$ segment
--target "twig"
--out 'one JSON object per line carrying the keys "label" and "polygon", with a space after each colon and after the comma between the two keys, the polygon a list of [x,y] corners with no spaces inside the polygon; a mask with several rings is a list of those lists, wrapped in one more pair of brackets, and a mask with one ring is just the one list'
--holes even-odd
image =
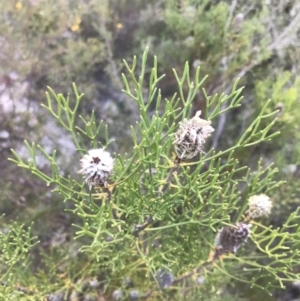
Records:
{"label": "twig", "polygon": [[[111,191],[108,187],[104,187],[103,190],[103,192],[107,193],[106,203],[107,205],[111,203],[112,196],[112,192]],[[119,217],[115,208],[112,208],[112,214],[114,219],[118,220],[119,218]]]}
{"label": "twig", "polygon": [[153,290],[151,289],[147,292],[142,296],[141,295],[141,299],[147,300],[152,294],[153,292]]}
{"label": "twig", "polygon": [[214,261],[207,261],[200,267],[195,268],[194,270],[175,279],[173,283],[174,284],[184,281],[184,280],[189,278],[196,274],[198,274],[208,268],[211,268],[216,260],[212,260]]}
{"label": "twig", "polygon": [[[35,291],[31,289],[29,289],[25,287],[12,286],[14,290],[22,292],[25,294],[29,295],[33,295],[36,294],[36,291]],[[4,286],[8,286],[6,287],[10,286],[10,284],[4,281],[2,281],[1,280],[0,285]]]}
{"label": "twig", "polygon": [[287,45],[291,43],[291,40],[294,39],[290,36],[287,35],[291,32],[292,32],[292,36],[295,38],[296,37],[297,29],[299,28],[300,20],[300,14],[299,12],[296,16],[290,23],[273,42],[269,45],[269,49],[272,50],[280,50],[287,46]]}
{"label": "twig", "polygon": [[237,4],[237,0],[233,0],[231,4],[229,12],[229,16],[226,23],[225,27],[225,31],[227,30],[231,22],[234,11]]}
{"label": "twig", "polygon": [[153,218],[150,214],[150,216],[148,216],[146,222],[143,224],[135,225],[135,231],[134,229],[133,235],[137,236],[138,234],[149,226],[154,222]]}
{"label": "twig", "polygon": [[168,176],[164,185],[161,189],[159,193],[160,196],[164,194],[164,192],[168,189],[171,182],[173,178],[174,174],[179,168],[181,161],[176,155],[175,161],[174,159],[174,164],[175,164],[170,170]]}

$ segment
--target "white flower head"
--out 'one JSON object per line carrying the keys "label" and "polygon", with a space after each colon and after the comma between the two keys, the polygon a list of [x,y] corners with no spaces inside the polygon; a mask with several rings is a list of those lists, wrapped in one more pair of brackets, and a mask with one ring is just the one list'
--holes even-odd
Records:
{"label": "white flower head", "polygon": [[113,170],[114,164],[114,160],[108,152],[103,149],[93,149],[88,151],[88,153],[80,160],[82,169],[77,172],[83,176],[90,187],[97,185],[103,187],[107,186],[107,181],[109,177]]}
{"label": "white flower head", "polygon": [[179,159],[191,159],[199,153],[203,152],[203,145],[207,139],[215,129],[210,125],[212,121],[208,121],[200,118],[201,112],[199,110],[193,118],[188,120],[186,119],[181,122],[178,130],[175,135],[175,139],[173,142],[175,149],[177,155]]}
{"label": "white flower head", "polygon": [[246,216],[250,219],[258,218],[264,216],[268,216],[271,212],[272,207],[272,203],[270,199],[267,195],[263,194],[258,194],[260,195],[255,195],[250,197],[248,201],[249,207],[247,211],[246,212]]}
{"label": "white flower head", "polygon": [[251,224],[241,223],[236,223],[235,225],[231,226],[222,227],[218,232],[215,238],[214,245],[218,253],[218,255],[221,255],[227,253],[234,253],[239,249],[242,244],[243,243],[247,241],[247,239],[250,235],[250,229],[252,225]]}
{"label": "white flower head", "polygon": [[249,206],[248,210],[246,212],[246,216],[251,219],[259,217],[266,216],[270,214],[272,209],[272,202],[268,196],[264,194],[258,194],[260,195],[255,195],[249,198],[248,202]]}

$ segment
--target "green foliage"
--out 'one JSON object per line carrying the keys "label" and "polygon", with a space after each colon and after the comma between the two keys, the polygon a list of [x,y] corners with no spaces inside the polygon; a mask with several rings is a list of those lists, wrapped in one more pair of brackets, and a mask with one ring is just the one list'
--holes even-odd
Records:
{"label": "green foliage", "polygon": [[277,161],[279,165],[283,167],[287,162],[291,163],[298,164],[300,156],[299,151],[299,147],[296,145],[299,138],[299,129],[298,122],[299,116],[297,108],[298,108],[299,83],[300,79],[298,76],[294,76],[289,72],[287,71],[275,77],[275,79],[269,79],[261,80],[256,83],[255,94],[256,92],[256,101],[258,110],[263,106],[266,95],[270,95],[272,99],[271,105],[268,110],[271,112],[271,107],[278,110],[278,121],[276,124],[276,129],[280,130],[282,134],[275,140],[276,144],[273,144],[273,151],[281,149],[280,155],[277,155]]}
{"label": "green foliage", "polygon": [[0,244],[1,248],[0,261],[1,276],[0,281],[0,300],[20,300],[19,297],[23,295],[21,287],[16,287],[17,283],[27,283],[26,274],[26,270],[28,273],[29,259],[29,252],[37,243],[36,238],[31,236],[31,227],[26,227],[23,225],[18,225],[17,223],[13,223],[2,228],[0,232]]}
{"label": "green foliage", "polygon": [[[86,253],[96,265],[100,265],[105,278],[108,295],[115,287],[121,287],[123,279],[127,276],[133,279],[143,293],[151,287],[153,300],[162,300],[172,295],[177,299],[186,288],[190,298],[197,298],[197,292],[206,295],[215,294],[218,287],[224,287],[233,280],[240,281],[270,291],[273,286],[283,286],[288,281],[295,281],[299,275],[293,269],[299,260],[299,212],[292,213],[279,230],[254,222],[251,240],[237,255],[229,255],[210,268],[204,269],[217,231],[223,226],[242,220],[242,216],[246,209],[248,197],[262,192],[272,195],[281,183],[273,178],[277,171],[271,166],[266,166],[260,161],[255,171],[240,165],[234,155],[240,150],[268,141],[279,133],[271,132],[277,112],[270,112],[268,100],[257,116],[233,146],[216,152],[211,148],[197,160],[192,162],[182,162],[174,172],[173,140],[180,121],[191,116],[193,101],[204,81],[200,79],[200,68],[198,67],[194,77],[190,78],[189,65],[185,65],[182,75],[173,70],[179,91],[169,99],[162,100],[159,84],[164,78],[158,75],[157,60],[155,56],[152,69],[146,70],[148,48],[142,58],[141,69],[137,71],[137,60],[134,56],[132,67],[125,60],[126,74],[122,74],[126,94],[133,99],[140,112],[140,119],[132,128],[132,149],[128,150],[129,154],[115,154],[116,162],[114,173],[107,188],[88,191],[86,185],[76,175],[64,176],[59,172],[63,167],[56,162],[56,150],[49,155],[42,146],[24,141],[31,159],[25,160],[13,149],[14,159],[9,160],[29,171],[49,185],[55,184],[54,190],[66,201],[73,203],[75,207],[68,209],[81,220],[73,226],[77,227],[76,238],[82,241],[81,252]],[[83,98],[73,84],[75,99],[58,94],[50,89],[47,95],[47,104],[43,105],[62,127],[71,133],[75,147],[82,155],[91,148],[107,147],[109,143],[107,128],[92,114],[89,120],[78,116],[78,109]],[[206,119],[213,121],[221,114],[240,106],[242,90],[236,81],[229,95],[208,96],[206,90],[202,89],[206,104]],[[175,278],[174,286],[166,290],[161,289],[155,279],[157,272],[162,269],[170,270]],[[180,280],[181,275],[200,267],[199,275],[206,280],[200,287],[188,278],[184,281]],[[36,159],[42,155],[52,168],[52,173],[45,173],[39,166]],[[96,141],[101,130],[106,132],[106,142]],[[143,88],[146,84],[150,91],[145,94]],[[188,87],[186,97],[183,88]],[[89,144],[83,144],[87,137]]]}
{"label": "green foliage", "polygon": [[[83,30],[82,24],[90,9],[92,2],[88,4],[64,1],[49,1],[41,0],[34,3],[30,3],[18,2],[12,1],[6,4],[1,4],[2,11],[7,17],[1,19],[4,25],[0,27],[0,32],[5,38],[6,43],[3,51],[6,55],[6,59],[10,60],[14,63],[16,57],[20,58],[17,63],[9,66],[4,65],[4,72],[14,72],[21,78],[28,78],[31,82],[33,88],[39,89],[50,83],[53,87],[60,88],[64,87],[66,83],[76,81],[80,86],[85,85],[87,95],[92,95],[92,91],[95,90],[95,84],[90,79],[89,73],[93,72],[94,66],[104,62],[106,57],[105,43],[100,41],[97,36],[89,36],[84,39],[80,36]],[[107,6],[104,2],[101,6],[94,7],[94,11],[99,15],[104,14]],[[31,90],[31,94],[36,97],[37,93]],[[59,11],[56,6],[58,4]]]}
{"label": "green foliage", "polygon": [[[261,3],[253,13],[244,3],[235,3],[235,5],[230,1],[224,1],[213,3],[206,1],[196,2],[192,0],[183,1],[165,0],[166,9],[160,9],[154,5],[150,5],[143,10],[143,21],[138,30],[138,40],[142,41],[142,45],[149,45],[152,52],[157,55],[161,63],[160,68],[166,72],[172,67],[179,67],[187,61],[199,63],[204,74],[209,74],[208,84],[212,85],[210,89],[214,88],[216,80],[219,84],[229,85],[230,81],[234,81],[239,73],[243,73],[256,65],[269,58],[272,54],[268,46],[271,41],[271,36],[266,28],[265,19],[270,13],[267,7]],[[234,17],[245,10],[248,14],[242,14],[242,20],[238,23]]]}

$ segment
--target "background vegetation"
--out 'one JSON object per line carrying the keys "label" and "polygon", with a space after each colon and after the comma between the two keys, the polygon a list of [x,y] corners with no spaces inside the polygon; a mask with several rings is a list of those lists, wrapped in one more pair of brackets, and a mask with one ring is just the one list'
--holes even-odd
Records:
{"label": "background vegetation", "polygon": [[[119,141],[110,145],[111,152],[132,154],[131,133],[129,125],[139,119],[139,109],[127,95],[122,93],[123,85],[120,74],[126,71],[122,59],[126,59],[131,66],[133,55],[141,55],[145,47],[149,46],[149,59],[146,66],[145,83],[142,88],[143,95],[149,95],[148,81],[153,62],[152,57],[156,54],[158,62],[158,74],[166,74],[165,79],[157,84],[162,90],[162,99],[169,98],[179,89],[171,68],[182,74],[186,60],[190,63],[189,74],[193,78],[197,67],[201,66],[201,75],[210,75],[203,85],[208,96],[220,93],[230,94],[234,80],[241,76],[239,86],[244,86],[242,105],[213,119],[214,132],[211,144],[218,152],[234,145],[265,105],[267,100],[272,99],[265,114],[278,110],[278,119],[270,133],[282,132],[270,142],[236,150],[235,157],[242,166],[248,166],[257,171],[259,158],[264,171],[273,161],[279,170],[273,177],[275,182],[286,181],[271,195],[275,208],[265,225],[282,226],[292,212],[298,208],[299,122],[299,50],[300,2],[274,0],[244,2],[238,1],[187,1],[164,0],[160,1],[124,0],[99,1],[33,0],[28,1],[5,1],[1,3],[0,41],[2,45],[0,58],[1,68],[0,130],[1,166],[1,212],[6,213],[2,220],[2,232],[6,234],[15,220],[20,225],[20,229],[14,223],[12,228],[22,232],[30,226],[33,240],[29,243],[29,237],[24,237],[24,244],[35,244],[22,270],[18,269],[20,286],[28,289],[38,277],[40,291],[49,293],[49,279],[53,292],[70,290],[69,298],[74,298],[73,291],[82,291],[82,285],[89,279],[105,277],[100,266],[78,252],[84,241],[73,239],[76,229],[71,225],[81,223],[79,217],[64,209],[73,210],[74,203],[65,202],[44,183],[5,159],[11,156],[10,148],[15,149],[23,158],[27,156],[24,140],[39,142],[48,154],[57,148],[57,163],[63,176],[76,173],[80,156],[75,151],[70,133],[58,127],[57,123],[41,109],[40,103],[46,104],[45,91],[49,85],[54,91],[73,96],[72,82],[76,83],[78,91],[86,93],[78,113],[86,120],[94,110],[98,120],[103,119],[109,128],[109,139]],[[272,298],[257,287],[248,291],[249,285],[236,284],[232,279],[222,287],[217,275],[205,298],[247,300],[290,300],[297,299],[297,284],[289,284],[287,289],[274,289]],[[199,90],[194,99],[192,113],[198,110],[207,111],[205,95]],[[38,157],[38,168],[47,174],[52,170],[46,159]],[[253,193],[244,184],[242,198]],[[264,118],[259,125],[263,130],[271,121]],[[105,143],[105,129],[98,134],[98,140]],[[182,96],[188,95],[188,85],[182,85]],[[149,108],[149,117],[156,110],[154,102]],[[18,300],[20,291],[12,290]],[[292,272],[297,272],[299,266],[295,265]],[[137,70],[142,66],[139,59]],[[6,284],[2,290],[10,289]],[[11,279],[1,279],[8,283]],[[90,294],[96,296],[92,288]]]}

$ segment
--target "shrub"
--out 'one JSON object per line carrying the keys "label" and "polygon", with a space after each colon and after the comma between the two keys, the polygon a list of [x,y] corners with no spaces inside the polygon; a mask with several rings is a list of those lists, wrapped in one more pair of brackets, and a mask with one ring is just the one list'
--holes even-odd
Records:
{"label": "shrub", "polygon": [[[74,294],[83,294],[93,285],[84,283],[87,274],[96,274],[100,293],[116,300],[141,297],[153,300],[164,300],[168,298],[190,300],[218,300],[220,292],[227,292],[235,281],[241,282],[250,287],[256,287],[271,294],[274,287],[284,287],[285,283],[294,281],[300,277],[295,267],[299,260],[299,240],[298,211],[291,214],[281,227],[276,229],[266,225],[272,206],[271,199],[282,182],[275,180],[276,168],[259,161],[255,169],[240,165],[235,155],[240,151],[262,143],[268,143],[279,132],[270,132],[276,121],[278,111],[268,112],[268,100],[257,116],[238,139],[228,148],[216,152],[210,145],[209,137],[214,135],[214,122],[217,117],[240,106],[242,89],[236,81],[230,93],[210,96],[202,89],[206,104],[206,112],[192,112],[192,104],[205,79],[200,79],[200,67],[196,69],[195,77],[191,79],[187,63],[181,76],[173,69],[179,91],[172,98],[163,100],[158,86],[164,77],[157,74],[158,66],[156,56],[151,70],[146,69],[148,48],[144,53],[139,69],[135,56],[131,67],[125,60],[126,74],[122,74],[126,94],[134,101],[140,112],[140,119],[132,127],[132,148],[123,154],[109,152],[110,145],[119,142],[109,140],[107,127],[92,114],[88,119],[77,114],[83,98],[73,83],[75,99],[58,94],[51,89],[46,93],[47,101],[43,106],[58,123],[71,134],[78,155],[73,158],[74,169],[83,175],[85,182],[75,173],[66,176],[61,171],[65,167],[56,161],[56,151],[48,152],[41,145],[25,142],[30,158],[26,159],[13,150],[14,157],[11,161],[44,181],[69,204],[67,209],[78,217],[76,238],[81,244],[80,252],[86,255],[80,260],[87,263],[85,268],[70,272],[68,278],[72,285]],[[61,293],[68,285],[56,280],[52,272],[52,285],[40,287],[39,296],[51,294],[55,288]],[[52,168],[50,173],[44,172],[38,165],[42,156]],[[105,132],[105,140],[98,141],[100,132]],[[71,266],[73,257],[67,255],[65,259]],[[146,94],[143,89],[146,84],[150,88]]]}

